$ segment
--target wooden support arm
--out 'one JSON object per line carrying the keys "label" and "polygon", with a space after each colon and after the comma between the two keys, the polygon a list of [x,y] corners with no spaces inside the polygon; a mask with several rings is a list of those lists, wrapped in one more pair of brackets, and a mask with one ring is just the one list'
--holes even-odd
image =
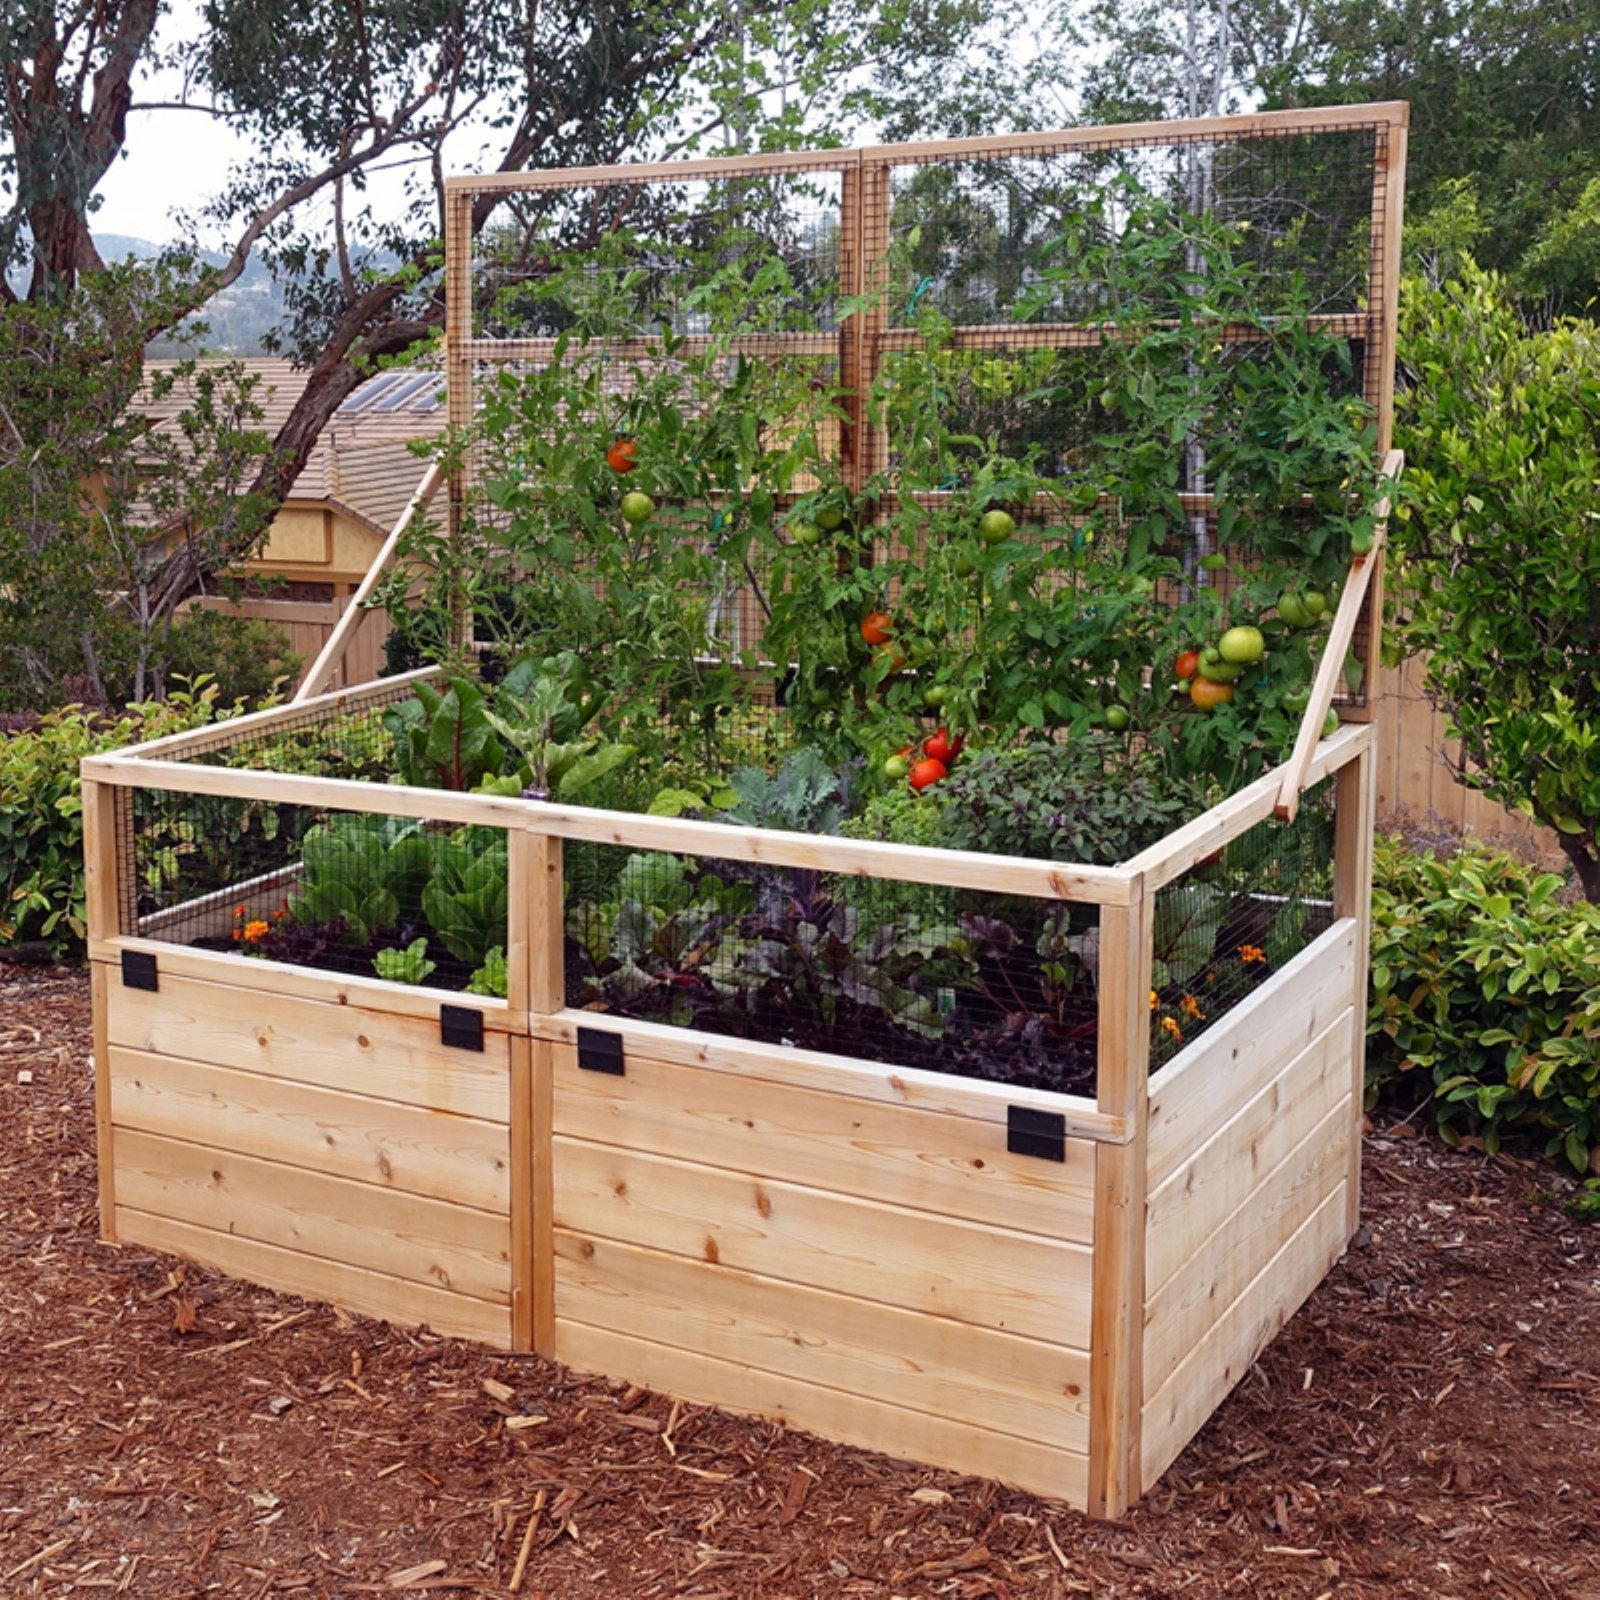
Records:
{"label": "wooden support arm", "polygon": [[[1291,757],[1284,768],[1274,815],[1283,822],[1295,819],[1322,732],[1354,634],[1361,610],[1382,564],[1390,505],[1388,491],[1377,505],[1373,544],[1367,555],[1354,557],[1318,667]],[[1386,455],[1379,476],[1388,485],[1397,480],[1404,463],[1403,452],[1392,448]],[[1381,619],[1374,618],[1373,627],[1381,626]]]}
{"label": "wooden support arm", "polygon": [[316,696],[340,664],[352,638],[364,615],[362,607],[375,588],[384,570],[392,559],[402,537],[429,506],[445,479],[443,461],[436,460],[431,463],[397,522],[387,537],[353,597],[292,698],[291,704],[299,704]]}

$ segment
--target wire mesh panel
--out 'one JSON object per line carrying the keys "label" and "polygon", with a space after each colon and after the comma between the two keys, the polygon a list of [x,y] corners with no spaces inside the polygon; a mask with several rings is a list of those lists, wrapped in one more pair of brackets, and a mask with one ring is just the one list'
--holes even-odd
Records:
{"label": "wire mesh panel", "polygon": [[508,847],[503,829],[446,825],[376,812],[341,811],[261,800],[136,790],[120,868],[135,884],[136,932],[145,938],[289,963],[323,971],[504,996],[506,986]]}
{"label": "wire mesh panel", "polygon": [[1286,823],[1270,818],[1248,829],[1209,859],[1157,892],[1154,919],[1154,961],[1150,999],[1152,1068],[1159,1066],[1224,1016],[1332,925],[1336,783],[1326,780],[1305,794],[1296,820]]}
{"label": "wire mesh panel", "polygon": [[1095,908],[849,875],[570,842],[566,852],[566,1002],[574,1007],[736,1037],[1070,1093],[1094,1093],[1097,1024]]}

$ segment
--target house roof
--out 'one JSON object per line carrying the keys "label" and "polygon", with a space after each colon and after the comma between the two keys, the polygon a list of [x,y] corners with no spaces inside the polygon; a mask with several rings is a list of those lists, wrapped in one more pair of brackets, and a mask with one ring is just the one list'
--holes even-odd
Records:
{"label": "house roof", "polygon": [[[385,533],[395,524],[424,474],[425,465],[408,447],[411,441],[436,437],[445,427],[442,374],[436,371],[394,369],[374,375],[348,396],[324,430],[289,494],[291,500],[331,501]],[[251,395],[263,412],[259,427],[273,435],[283,426],[306,387],[308,373],[285,359],[245,358],[238,364],[258,380]],[[193,398],[190,386],[181,380],[160,400],[147,394],[137,403],[161,431],[170,430]],[[145,364],[148,376],[179,367],[180,362],[151,360]]]}

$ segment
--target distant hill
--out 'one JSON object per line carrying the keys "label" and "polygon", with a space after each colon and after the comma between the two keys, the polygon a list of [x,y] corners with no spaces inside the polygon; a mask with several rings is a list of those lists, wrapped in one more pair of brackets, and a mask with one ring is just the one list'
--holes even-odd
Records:
{"label": "distant hill", "polygon": [[[253,256],[238,280],[209,304],[203,319],[209,328],[202,345],[210,353],[260,357],[263,337],[281,320],[283,311],[281,294],[269,271]],[[113,233],[97,233],[94,240],[104,260],[153,259],[164,246],[141,238]],[[170,340],[157,340],[149,347],[151,356],[166,357],[195,353],[192,347]],[[14,288],[22,289],[27,275],[13,271],[9,276]],[[219,254],[207,252],[203,259],[220,266],[224,258]]]}
{"label": "distant hill", "polygon": [[[210,302],[202,317],[208,328],[202,347],[210,353],[257,357],[263,353],[262,338],[280,321],[283,313],[281,294],[271,274],[256,256],[251,258],[238,280]],[[159,254],[163,247],[150,241],[118,234],[96,234],[96,243],[104,259],[148,259]],[[194,353],[194,346],[163,338],[152,343],[149,354],[164,357]],[[208,251],[202,257],[210,264],[221,265],[225,257]]]}

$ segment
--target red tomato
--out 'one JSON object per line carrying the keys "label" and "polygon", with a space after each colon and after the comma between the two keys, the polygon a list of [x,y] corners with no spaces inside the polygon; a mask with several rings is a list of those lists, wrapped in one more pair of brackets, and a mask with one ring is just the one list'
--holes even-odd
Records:
{"label": "red tomato", "polygon": [[631,438],[619,437],[607,451],[606,460],[609,467],[620,475],[630,473],[636,469],[636,444]]}
{"label": "red tomato", "polygon": [[963,748],[963,741],[958,737],[952,738],[946,728],[940,727],[936,734],[927,739],[924,745],[924,752],[927,757],[947,767],[952,764]]}
{"label": "red tomato", "polygon": [[911,768],[909,780],[914,790],[920,791],[945,778],[949,774],[944,762],[926,756]]}
{"label": "red tomato", "polygon": [[1180,679],[1192,679],[1197,673],[1200,663],[1200,656],[1197,650],[1189,650],[1180,654],[1176,659],[1174,666],[1175,676]]}
{"label": "red tomato", "polygon": [[863,640],[869,645],[875,647],[888,643],[893,627],[893,621],[889,614],[877,610],[865,616],[860,625],[860,633]]}

